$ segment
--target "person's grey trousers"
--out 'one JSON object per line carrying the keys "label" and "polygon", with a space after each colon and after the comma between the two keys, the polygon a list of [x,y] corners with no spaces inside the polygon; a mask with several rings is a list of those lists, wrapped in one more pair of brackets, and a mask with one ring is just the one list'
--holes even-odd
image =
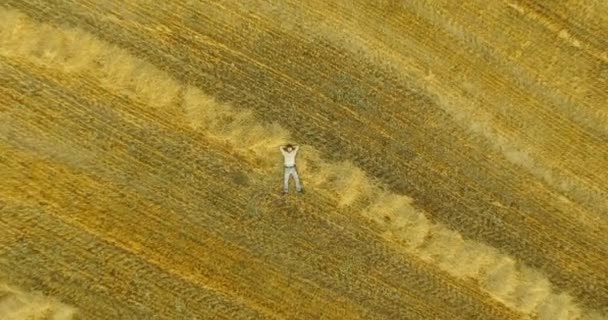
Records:
{"label": "person's grey trousers", "polygon": [[295,166],[291,167],[284,167],[284,189],[283,187],[284,192],[288,192],[289,184],[289,180],[290,176],[293,176],[295,183],[296,191],[299,192],[302,190],[301,186],[296,168],[295,169]]}

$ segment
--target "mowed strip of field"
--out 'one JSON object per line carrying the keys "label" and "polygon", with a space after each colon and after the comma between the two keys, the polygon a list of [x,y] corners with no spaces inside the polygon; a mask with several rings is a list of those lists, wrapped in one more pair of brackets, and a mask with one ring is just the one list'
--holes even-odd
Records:
{"label": "mowed strip of field", "polygon": [[[456,285],[462,292],[451,292],[454,280],[440,273],[424,276],[431,268],[418,266],[414,275],[402,274],[412,262],[393,257],[382,258],[383,249],[365,234],[361,242],[370,247],[368,254],[356,246],[356,241],[339,239],[349,234],[348,223],[344,218],[327,231],[328,239],[323,239],[325,224],[308,226],[305,221],[334,208],[326,203],[314,207],[301,204],[290,209],[287,217],[304,219],[300,228],[280,220],[277,214],[286,209],[272,202],[272,186],[264,185],[271,198],[264,197],[254,204],[255,217],[248,216],[250,188],[238,189],[231,174],[240,172],[231,163],[250,168],[256,166],[244,159],[229,161],[230,149],[218,150],[223,159],[214,161],[211,145],[206,148],[202,137],[195,142],[171,137],[179,133],[179,127],[169,127],[170,110],[146,110],[152,106],[131,101],[88,82],[85,74],[72,80],[48,65],[43,68],[25,60],[3,59],[4,95],[9,102],[4,115],[11,120],[3,127],[8,144],[3,151],[5,186],[6,208],[7,243],[15,237],[34,247],[30,253],[5,247],[7,259],[5,267],[14,281],[21,281],[30,286],[34,283],[78,305],[85,316],[112,317],[180,316],[161,302],[149,307],[142,296],[147,289],[147,296],[164,293],[139,287],[155,281],[156,276],[167,281],[162,287],[188,291],[183,279],[218,291],[217,307],[198,311],[203,315],[219,317],[270,317],[274,316],[315,318],[325,308],[310,302],[331,303],[334,314],[325,310],[325,316],[333,318],[390,317],[451,318],[463,312],[471,316],[485,313],[487,317],[510,318],[513,313],[472,288],[465,294],[468,284]],[[357,305],[365,305],[365,291],[360,285],[369,287],[382,305],[374,311],[357,314],[356,304],[340,307],[340,303],[323,295],[323,288],[313,288],[314,295],[310,299],[302,289],[292,298],[296,306],[285,303],[290,299],[285,284],[254,268],[255,258],[239,254],[240,264],[229,259],[230,250],[204,236],[211,230],[223,238],[238,239],[269,264],[268,259],[296,265],[280,273],[284,278],[292,271],[295,284],[300,271],[302,280],[313,285],[334,281],[339,283],[331,290],[338,301],[351,295],[360,296]],[[201,214],[191,222],[198,230],[189,229],[188,221],[172,222],[171,209],[155,213],[154,207],[137,202],[142,195],[128,193],[131,188],[157,197],[171,208],[170,200],[174,197],[181,201],[175,212]],[[205,306],[205,292],[184,297],[170,290],[157,300],[183,299],[186,306]],[[236,307],[222,300],[221,292],[230,292],[260,314],[230,312]],[[121,307],[109,308],[93,302],[104,298],[82,293],[91,282],[96,284],[91,290],[95,294],[113,293],[106,303]],[[54,257],[51,250],[53,237],[61,238],[64,233],[71,239],[61,248],[62,257]],[[125,254],[135,251],[154,266],[170,274],[146,272],[150,267]],[[129,278],[141,273],[142,283],[111,281],[121,277],[121,271]],[[189,237],[203,238],[207,245],[202,249],[182,234],[175,234],[176,228]],[[465,299],[453,304],[454,311],[438,306],[455,297]],[[364,271],[382,279],[374,281],[356,280]],[[110,270],[94,270],[100,259],[107,260]],[[117,184],[127,190],[116,190],[105,179],[117,179]],[[206,198],[209,187],[224,198]],[[310,237],[304,248],[292,241],[306,241],[297,234]],[[214,176],[206,176],[199,166],[212,166],[208,171]],[[233,189],[224,191],[221,180],[227,180]],[[412,297],[416,285],[426,292]],[[215,212],[213,204],[232,209]],[[67,287],[61,279],[77,278]],[[238,277],[237,270],[249,275],[250,287],[245,276]],[[278,243],[268,247],[268,238],[274,238]],[[264,290],[264,284],[276,286],[276,290]],[[27,270],[36,270],[40,275],[31,276]],[[142,140],[157,144],[151,149]],[[28,226],[37,215],[41,221]],[[179,167],[171,163],[172,158],[181,163]],[[90,280],[101,277],[101,284]],[[205,214],[219,215],[205,219]],[[262,180],[253,174],[252,181]],[[99,176],[87,177],[95,171]],[[153,161],[162,161],[167,168]],[[78,140],[91,134],[97,136]],[[326,278],[319,282],[314,277]],[[428,300],[436,303],[429,307]]]}
{"label": "mowed strip of field", "polygon": [[[52,68],[42,68],[27,62],[3,58],[3,95],[8,101],[6,115],[12,122],[4,127],[6,138],[3,147],[3,225],[7,232],[3,237],[3,268],[11,279],[26,287],[36,287],[54,294],[77,306],[84,317],[131,317],[135,318],[200,316],[222,318],[451,318],[455,317],[518,318],[518,314],[479,291],[473,283],[456,279],[415,257],[404,257],[369,228],[366,221],[340,211],[336,203],[311,191],[306,198],[281,199],[263,176],[253,171],[255,164],[224,147],[208,143],[205,137],[190,133],[167,120],[172,118],[167,110],[152,111],[149,107],[107,91],[82,77],[73,79]],[[249,187],[233,177],[240,173],[252,181]],[[26,247],[15,247],[15,238]]]}
{"label": "mowed strip of field", "polygon": [[[570,318],[581,315],[581,310],[571,303],[569,296],[553,294],[549,284],[540,274],[524,267],[518,267],[513,260],[500,254],[495,250],[470,241],[464,242],[459,235],[440,225],[432,225],[421,213],[411,209],[409,198],[379,191],[363,174],[350,164],[319,165],[324,161],[318,156],[305,156],[303,170],[313,177],[312,184],[321,190],[343,190],[346,196],[335,193],[339,205],[358,204],[350,208],[358,213],[365,213],[382,225],[381,230],[388,230],[390,240],[401,240],[410,251],[457,277],[470,277],[481,282],[481,288],[509,306],[544,319]],[[183,120],[173,102],[183,99],[183,107],[191,126],[203,128],[205,133],[220,139],[231,141],[240,152],[252,152],[260,158],[267,175],[273,159],[268,158],[268,153],[274,151],[276,142],[287,136],[285,131],[276,126],[265,126],[257,123],[250,114],[236,111],[226,106],[219,105],[195,89],[181,87],[164,74],[112,47],[102,48],[105,44],[90,40],[89,35],[69,30],[61,30],[40,26],[43,31],[55,35],[43,40],[37,30],[26,23],[17,28],[28,41],[13,39],[19,43],[4,42],[12,45],[13,54],[40,63],[46,67],[67,72],[56,80],[64,87],[69,87],[70,82],[59,80],[71,76],[81,77],[71,85],[82,90],[85,79],[98,77],[101,87],[142,99],[152,114],[161,112],[161,119],[170,119],[178,113],[177,119]],[[160,98],[154,88],[161,84],[167,90]],[[70,50],[76,48],[75,39],[79,39],[77,47],[85,52],[76,53]],[[101,66],[90,68],[90,61],[97,61]],[[41,56],[30,50],[41,49]],[[111,61],[103,61],[105,57],[111,57]],[[113,100],[111,95],[102,100]],[[57,48],[51,44],[60,44]],[[26,18],[16,15],[20,19]]]}
{"label": "mowed strip of field", "polygon": [[[455,10],[447,2],[429,6],[404,6],[364,2],[302,5],[289,2],[276,6],[263,2],[224,2],[202,3],[174,1],[167,3],[129,2],[125,3],[8,1],[7,5],[22,10],[35,19],[84,28],[102,39],[120,46],[171,74],[176,79],[202,88],[208,93],[239,108],[248,107],[263,121],[280,121],[299,141],[316,147],[330,160],[350,160],[397,193],[412,196],[415,206],[469,238],[482,241],[545,273],[552,282],[594,309],[605,310],[608,297],[607,258],[605,156],[606,139],[603,107],[606,78],[603,43],[583,31],[601,28],[584,26],[602,18],[595,18],[576,26],[562,16],[564,9],[495,1],[484,7],[475,2]],[[490,32],[501,34],[503,41],[495,44]],[[592,15],[600,17],[605,8],[599,5]],[[562,84],[573,76],[577,85]],[[523,47],[502,46],[503,42]],[[493,19],[477,19],[485,14]]]}

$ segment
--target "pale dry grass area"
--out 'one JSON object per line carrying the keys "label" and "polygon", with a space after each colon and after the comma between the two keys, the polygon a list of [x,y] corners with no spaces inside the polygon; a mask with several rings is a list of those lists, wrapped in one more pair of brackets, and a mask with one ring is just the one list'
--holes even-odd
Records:
{"label": "pale dry grass area", "polygon": [[[560,142],[549,137],[541,143],[526,138],[526,129],[514,130],[505,114],[554,125],[550,114],[525,118],[518,107],[502,105],[501,112],[483,96],[486,89],[500,97],[498,90],[465,71],[458,73],[448,67],[451,58],[432,48],[437,66],[426,65],[423,49],[407,58],[398,53],[422,47],[416,40],[397,36],[402,20],[376,18],[382,11],[362,2],[355,6],[286,3],[278,12],[275,4],[259,2],[190,5],[189,10],[203,10],[228,26],[242,23],[244,12],[258,12],[259,31],[248,29],[259,37],[276,31],[265,19],[282,21],[277,30],[327,37],[349,52],[374,62],[379,73],[392,71],[396,80],[416,83],[445,115],[423,121],[452,121],[456,129],[437,127],[439,140],[461,131],[459,145],[447,145],[411,146],[416,152],[477,144],[506,175],[525,172],[524,178],[488,190],[483,202],[504,211],[485,211],[493,219],[543,207],[543,200],[552,202],[554,219],[522,218],[541,235],[523,237],[535,251],[520,251],[466,230],[477,230],[474,217],[461,223],[437,218],[450,213],[438,206],[422,205],[415,192],[401,192],[384,172],[383,158],[335,157],[330,151],[343,152],[342,142],[321,134],[341,128],[322,125],[330,114],[298,100],[282,107],[301,121],[305,112],[312,122],[300,130],[278,113],[275,117],[246,91],[243,100],[230,101],[221,89],[200,84],[204,75],[190,72],[189,78],[138,49],[78,26],[78,22],[56,23],[30,13],[39,3],[11,1],[10,8],[0,10],[0,53],[5,85],[1,93],[10,101],[2,105],[0,135],[6,156],[0,159],[2,177],[8,182],[2,189],[4,218],[0,222],[12,231],[0,239],[5,258],[0,265],[18,285],[48,292],[92,318],[140,318],[145,315],[161,318],[437,318],[606,319],[605,300],[605,281],[606,253],[605,182],[587,170],[604,168],[605,159],[590,156],[574,169],[555,159],[545,146]],[[279,85],[285,80],[301,90],[316,90],[313,85],[258,57],[231,49],[229,41],[204,35],[183,25],[184,43],[170,41],[178,26],[151,23],[155,13],[139,12],[143,18],[123,19],[136,13],[129,8],[147,9],[147,3],[134,1],[122,8],[71,3],[76,17],[100,14],[96,19],[157,34],[187,68],[183,46],[195,51],[193,43],[209,44],[209,51],[223,50],[237,62],[259,67]],[[37,225],[27,230],[28,215],[48,216],[87,235],[71,235],[60,245],[76,252],[88,246],[82,241],[100,241],[109,259],[138,259],[131,264],[149,273],[141,283],[128,283],[129,270],[117,268],[96,281],[93,261],[84,256],[71,260],[35,241],[53,241],[53,225]],[[281,174],[279,144],[306,136],[306,130],[319,130],[323,140],[304,139],[298,165],[307,193],[298,198],[277,198]],[[382,127],[381,117],[335,106],[369,127],[344,129],[364,131],[360,140],[347,143],[362,148],[377,136],[397,137],[392,124]],[[297,226],[285,219],[283,227],[269,217],[238,218],[245,206],[276,216],[294,208],[313,217]],[[568,131],[586,143],[569,152],[585,152],[606,144],[605,136],[591,136],[573,124],[582,120],[574,117]],[[573,93],[568,100],[581,102],[583,115],[601,123],[605,115],[588,96]],[[18,272],[7,272],[21,259],[12,241],[23,238],[34,247],[30,263]],[[30,308],[12,303],[3,314],[59,308],[40,297],[13,301],[33,301]],[[75,273],[92,283],[64,286],[48,277],[30,279],[35,274]],[[355,239],[352,243],[315,234],[316,219]],[[578,48],[586,47],[594,59],[605,59],[601,49],[563,32],[559,38]],[[419,14],[439,23],[443,9],[412,4]],[[491,198],[500,192],[540,205],[529,208]],[[559,261],[561,247],[579,251],[579,262],[566,257],[563,265],[547,266],[550,261]],[[447,165],[439,161],[418,168],[402,163],[424,180],[424,170],[441,171]],[[374,251],[417,266],[373,262]],[[407,116],[385,104],[380,111],[400,119],[416,118],[415,109]],[[465,167],[486,165],[453,156],[444,156],[454,165]],[[459,21],[447,19],[446,28],[469,42],[465,29],[455,29]],[[193,55],[190,62],[215,64],[217,57]],[[569,282],[561,279],[555,269],[582,274]],[[151,287],[154,277],[166,278],[167,288],[141,289]],[[46,266],[36,262],[38,253],[46,259],[60,258],[60,262]],[[53,178],[44,174],[47,167],[63,184],[49,191]],[[210,226],[215,211],[224,212],[229,218]],[[101,310],[118,298],[124,310]],[[56,320],[71,316],[74,309],[56,310]],[[538,187],[528,198],[512,189]],[[191,299],[201,290],[211,297],[203,303]],[[517,229],[516,221],[500,222],[509,233]],[[492,234],[501,233],[479,220],[482,231]],[[92,196],[107,184],[109,198]],[[417,283],[416,270],[423,268],[429,274]],[[217,163],[236,173],[231,181]],[[70,265],[80,263],[88,265],[80,274]],[[587,237],[572,241],[580,230],[587,230]],[[216,85],[239,87],[237,79]],[[124,221],[125,226],[112,226],[111,217]],[[266,255],[287,255],[290,259],[269,259]],[[150,227],[135,225],[148,216]],[[437,180],[428,182],[440,188],[447,181]],[[358,70],[353,68],[352,77],[363,82]],[[18,213],[21,204],[29,209],[21,217]],[[501,48],[495,48],[494,57],[501,60]],[[201,198],[188,205],[189,194]],[[48,10],[60,10],[61,5],[53,3]],[[286,241],[295,245],[291,249],[279,244]],[[553,86],[560,97],[565,88]],[[473,206],[462,215],[480,211]],[[177,240],[165,243],[159,235]],[[334,303],[329,308],[322,302],[328,299]],[[571,109],[560,117],[576,115]],[[81,94],[85,105],[75,103]],[[59,101],[48,107],[43,101]],[[202,237],[204,244],[189,238]]]}
{"label": "pale dry grass area", "polygon": [[56,300],[42,295],[38,293],[32,293],[24,292],[3,282],[0,285],[0,314],[3,319],[26,320],[69,320],[74,319],[75,309]]}

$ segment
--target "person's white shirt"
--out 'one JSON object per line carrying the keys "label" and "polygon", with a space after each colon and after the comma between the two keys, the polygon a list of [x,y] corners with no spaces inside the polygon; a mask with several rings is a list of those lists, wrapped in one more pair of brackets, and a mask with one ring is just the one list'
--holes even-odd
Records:
{"label": "person's white shirt", "polygon": [[285,147],[281,145],[280,149],[282,154],[284,158],[284,166],[287,167],[291,167],[295,166],[295,160],[298,149],[299,151],[299,146],[294,146],[291,152],[289,152],[283,148]]}

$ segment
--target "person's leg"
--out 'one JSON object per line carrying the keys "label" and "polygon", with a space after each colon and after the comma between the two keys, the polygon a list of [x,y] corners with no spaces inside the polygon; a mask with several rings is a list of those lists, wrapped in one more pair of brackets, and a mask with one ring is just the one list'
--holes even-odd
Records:
{"label": "person's leg", "polygon": [[302,189],[301,186],[299,179],[299,177],[296,169],[294,168],[292,173],[295,181],[296,190],[297,192],[301,192]]}
{"label": "person's leg", "polygon": [[283,190],[286,194],[288,192],[289,184],[289,180],[290,172],[288,168],[284,168],[284,183]]}

